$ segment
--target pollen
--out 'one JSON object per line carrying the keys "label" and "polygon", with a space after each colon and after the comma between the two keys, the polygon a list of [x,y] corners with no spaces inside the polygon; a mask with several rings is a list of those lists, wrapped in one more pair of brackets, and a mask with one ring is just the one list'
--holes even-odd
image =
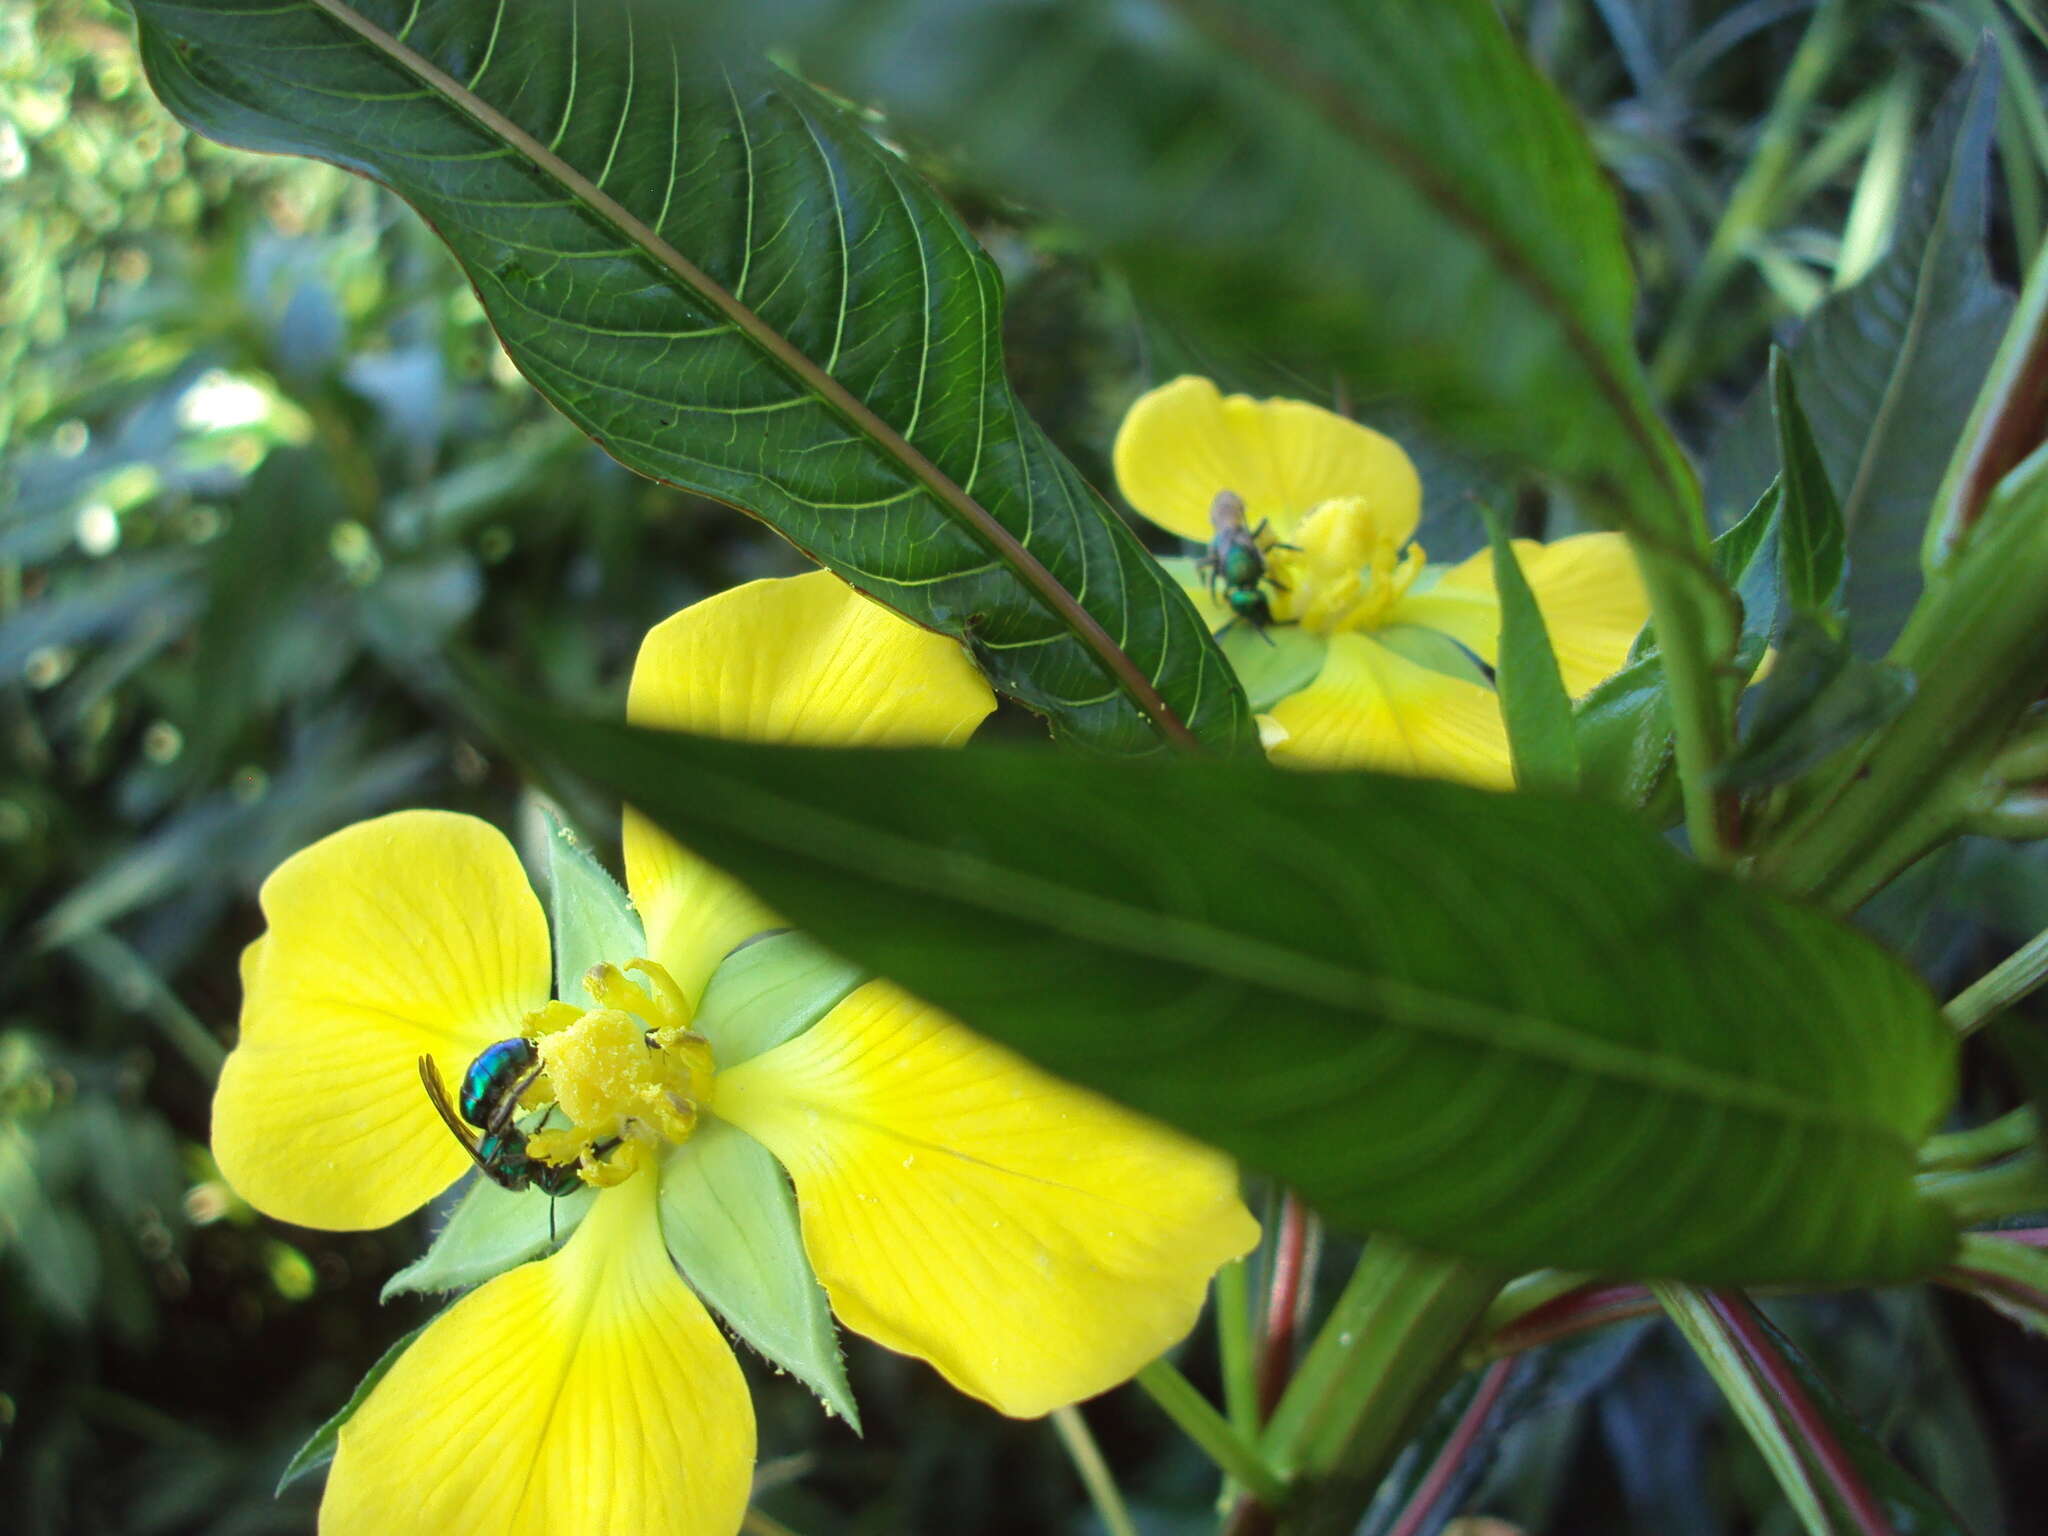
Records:
{"label": "pollen", "polygon": [[693,1132],[712,1081],[713,1061],[708,1041],[690,1029],[691,1012],[687,999],[664,970],[650,961],[635,960],[624,970],[608,964],[593,967],[582,980],[595,1006],[581,1010],[558,1000],[529,1018],[555,1111],[570,1124],[537,1129],[527,1140],[528,1155],[553,1164],[575,1164],[584,1181],[601,1186],[618,1183],[649,1162],[662,1143],[682,1142]]}
{"label": "pollen", "polygon": [[1405,546],[1381,530],[1380,522],[1366,498],[1346,497],[1323,502],[1308,515],[1293,536],[1294,549],[1274,549],[1268,563],[1280,593],[1273,606],[1276,617],[1318,634],[1376,629],[1383,624],[1426,564],[1422,547],[1411,542]]}

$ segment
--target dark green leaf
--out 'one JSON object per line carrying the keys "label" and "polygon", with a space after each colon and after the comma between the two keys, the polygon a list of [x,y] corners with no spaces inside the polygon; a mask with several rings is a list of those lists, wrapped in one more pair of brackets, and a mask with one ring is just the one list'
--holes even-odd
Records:
{"label": "dark green leaf", "polygon": [[308,1474],[328,1464],[335,1455],[340,1431],[359,1409],[370,1393],[403,1353],[431,1324],[431,1319],[398,1339],[370,1368],[342,1408],[321,1425],[293,1456],[284,1469],[275,1490],[278,1494]]}
{"label": "dark green leaf", "polygon": [[1904,669],[1859,657],[1818,619],[1796,612],[1786,623],[1773,668],[1752,693],[1744,736],[1736,754],[1723,766],[1719,781],[1728,789],[1747,790],[1787,782],[1897,717],[1913,697],[1914,679]]}
{"label": "dark green leaf", "polygon": [[1664,788],[1675,787],[1671,774],[1673,726],[1662,659],[1653,653],[1640,658],[1598,684],[1574,705],[1573,728],[1583,787],[1595,798],[1648,810]]}
{"label": "dark green leaf", "polygon": [[501,0],[141,1],[143,55],[156,91],[188,124],[241,147],[319,156],[390,184],[449,242],[516,363],[557,406],[629,468],[745,507],[856,585],[928,626],[965,639],[997,685],[1085,744],[1119,752],[1156,748],[1162,731],[1235,747],[1253,741],[1250,711],[1196,614],[1097,495],[1020,410],[1000,369],[1000,278],[954,215],[845,109],[784,74],[736,57],[723,70],[679,35],[677,11],[618,0],[521,9],[510,26]]}
{"label": "dark green leaf", "polygon": [[1844,534],[1840,508],[1809,424],[1799,404],[1793,373],[1782,351],[1772,349],[1769,374],[1782,463],[1779,532],[1780,567],[1786,595],[1793,610],[1815,616],[1830,612],[1843,574]]}
{"label": "dark green leaf", "polygon": [[1774,478],[1746,515],[1715,540],[1713,551],[1718,568],[1743,602],[1743,635],[1769,641],[1777,631],[1780,587],[1782,482]]}
{"label": "dark green leaf", "polygon": [[[1792,1370],[1868,1492],[1880,1502],[1897,1536],[1971,1536],[1945,1502],[1897,1461],[1880,1440],[1848,1411],[1835,1392],[1784,1334],[1759,1311],[1758,1318],[1766,1334]],[[1828,1502],[1843,1520],[1848,1514],[1827,1489]]]}
{"label": "dark green leaf", "polygon": [[1569,792],[1579,787],[1580,773],[1572,709],[1540,607],[1520,567],[1504,518],[1490,503],[1483,508],[1492,548],[1492,567],[1502,612],[1496,680],[1510,741],[1516,784],[1525,789]]}
{"label": "dark green leaf", "polygon": [[1335,1222],[1485,1261],[1730,1280],[1869,1281],[1921,1273],[1952,1247],[1946,1216],[1913,1193],[1914,1149],[1952,1099],[1955,1045],[1927,992],[1906,970],[1849,928],[1690,864],[1630,814],[1602,805],[1363,774],[1286,773],[1255,763],[1103,764],[1017,750],[864,752],[763,747],[565,719],[501,688],[482,703],[497,730],[534,762],[609,786],[824,941],[1056,1071],[1206,1138],[1297,1187]]}
{"label": "dark green leaf", "polygon": [[1634,281],[1614,191],[1567,106],[1521,54],[1490,0],[1294,0],[1200,0],[1136,7],[1071,0],[728,0],[692,7],[794,48],[807,71],[873,101],[1031,204],[1054,209],[1119,264],[1147,303],[1234,346],[1339,369],[1361,391],[1409,398],[1465,442],[1549,469],[1595,496],[1603,516],[1672,538],[1691,539],[1697,498],[1689,473],[1647,398],[1633,344]]}
{"label": "dark green leaf", "polygon": [[[1788,350],[1792,372],[1831,484],[1839,489],[1846,540],[1846,602],[1858,653],[1876,656],[1891,647],[1922,587],[1918,553],[1934,495],[2004,330],[2013,301],[1992,279],[1985,248],[1986,185],[1997,90],[1995,62],[1980,58],[1958,80],[1926,134],[1909,181],[1893,247],[1862,281],[1819,306]],[[1769,391],[1759,389],[1726,434],[1711,497],[1720,505],[1752,501],[1772,472]]]}

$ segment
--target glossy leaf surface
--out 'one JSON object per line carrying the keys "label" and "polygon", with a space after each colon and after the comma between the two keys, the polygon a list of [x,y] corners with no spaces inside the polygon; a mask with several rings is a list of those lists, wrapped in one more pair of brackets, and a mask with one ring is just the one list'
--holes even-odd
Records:
{"label": "glossy leaf surface", "polygon": [[1897,1279],[1940,1263],[1953,1243],[1946,1216],[1912,1191],[1913,1150],[1953,1097],[1954,1045],[1926,991],[1904,968],[1850,929],[1691,865],[1628,814],[1601,806],[1361,774],[1289,774],[1254,764],[1107,765],[1015,751],[869,753],[765,748],[562,719],[500,691],[485,705],[499,731],[535,763],[574,770],[622,795],[832,947],[899,981],[1052,1070],[1181,1126],[1296,1186],[1334,1221],[1488,1261],[1745,1282]]}
{"label": "glossy leaf surface", "polygon": [[923,624],[965,639],[995,683],[1084,745],[1145,752],[1169,735],[1243,747],[1253,740],[1250,712],[1197,615],[1098,496],[1019,408],[1001,371],[1000,281],[992,264],[942,202],[846,110],[790,77],[739,54],[718,63],[690,45],[676,10],[615,0],[514,8],[496,0],[143,1],[143,52],[156,92],[190,125],[237,146],[323,157],[391,185],[429,220],[462,265],[516,364],[559,408],[630,469],[746,508],[853,583]]}

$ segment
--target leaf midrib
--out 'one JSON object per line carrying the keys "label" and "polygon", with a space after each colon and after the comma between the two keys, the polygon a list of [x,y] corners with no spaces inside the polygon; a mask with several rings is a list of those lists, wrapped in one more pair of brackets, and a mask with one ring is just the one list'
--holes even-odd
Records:
{"label": "leaf midrib", "polygon": [[1340,135],[1360,142],[1451,223],[1465,230],[1509,282],[1523,290],[1557,326],[1683,523],[1688,502],[1651,427],[1622,379],[1610,367],[1604,350],[1584,327],[1568,302],[1545,275],[1532,266],[1408,140],[1354,107],[1339,85],[1278,39],[1208,0],[1165,0],[1200,31],[1263,71],[1271,83],[1306,103]]}
{"label": "leaf midrib", "polygon": [[766,321],[575,168],[478,95],[343,0],[307,0],[311,5],[351,32],[517,153],[655,264],[716,309],[776,363],[886,455],[900,463],[923,488],[980,537],[1082,644],[1168,741],[1185,750],[1199,750],[1199,740],[1128,654],[1117,645],[1101,624],[1011,532],[901,434]]}
{"label": "leaf midrib", "polygon": [[[726,821],[768,848],[898,886],[928,900],[934,893],[999,917],[1030,923],[1073,939],[1240,982],[1341,1012],[1358,1013],[1362,997],[1378,1007],[1395,1027],[1498,1049],[1504,1046],[1530,1058],[1633,1086],[1834,1129],[1879,1142],[1904,1158],[1912,1147],[1905,1134],[1844,1109],[1820,1104],[1710,1067],[1576,1034],[1540,1017],[1431,988],[1357,972],[1318,955],[1182,917],[1166,915],[991,862],[981,856],[880,831],[698,764],[691,773],[719,781],[725,794],[754,805]],[[628,749],[646,750],[673,733],[605,724]],[[956,878],[933,879],[933,866],[958,872]]]}

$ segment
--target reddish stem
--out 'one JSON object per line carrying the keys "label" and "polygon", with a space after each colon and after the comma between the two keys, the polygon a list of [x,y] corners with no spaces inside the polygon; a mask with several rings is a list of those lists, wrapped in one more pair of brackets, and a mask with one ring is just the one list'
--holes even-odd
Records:
{"label": "reddish stem", "polygon": [[1980,1299],[1991,1294],[2000,1297],[2048,1318],[2048,1293],[2003,1275],[1964,1267],[1950,1267],[1937,1272],[1932,1278],[1937,1282]]}
{"label": "reddish stem", "polygon": [[1289,1191],[1283,1199],[1279,1233],[1275,1246],[1272,1275],[1267,1300],[1264,1334],[1257,1369],[1257,1398],[1261,1422],[1270,1417],[1280,1399],[1293,1369],[1296,1337],[1308,1244],[1308,1212],[1302,1202]]}
{"label": "reddish stem", "polygon": [[1388,1536],[1417,1536],[1480,1436],[1493,1409],[1507,1386],[1516,1362],[1504,1358],[1489,1367],[1470,1403]]}
{"label": "reddish stem", "polygon": [[1981,1234],[1999,1241],[2019,1244],[2024,1246],[2048,1248],[2048,1227],[1992,1231]]}
{"label": "reddish stem", "polygon": [[1485,1345],[1487,1355],[1509,1356],[1604,1326],[1659,1312],[1659,1305],[1646,1287],[1632,1285],[1588,1284],[1550,1300],[1501,1329]]}
{"label": "reddish stem", "polygon": [[1757,1371],[1795,1435],[1804,1442],[1820,1470],[1862,1536],[1896,1536],[1891,1525],[1807,1391],[1767,1333],[1752,1303],[1741,1292],[1705,1291],[1707,1301]]}

